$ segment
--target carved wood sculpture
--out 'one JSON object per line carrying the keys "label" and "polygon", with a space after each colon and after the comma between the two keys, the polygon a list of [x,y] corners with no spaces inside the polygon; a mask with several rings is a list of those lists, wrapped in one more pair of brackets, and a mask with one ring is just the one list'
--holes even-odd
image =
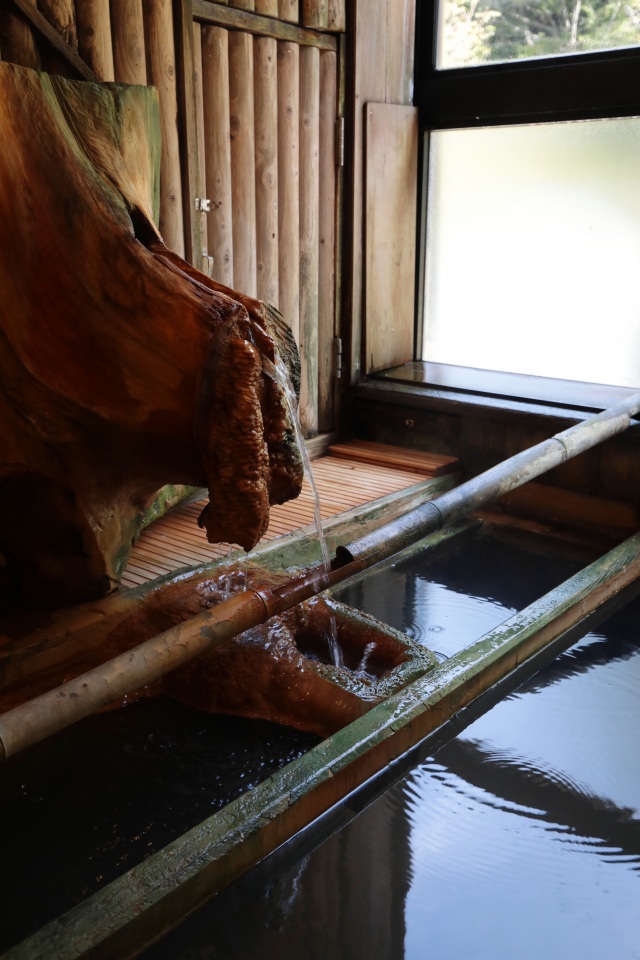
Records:
{"label": "carved wood sculpture", "polygon": [[211,500],[203,518],[209,540],[236,542],[249,550],[266,530],[270,505],[298,495],[304,471],[283,392],[273,375],[275,343],[297,381],[297,353],[290,332],[275,310],[209,280],[164,247],[153,221],[157,204],[160,135],[157,95],[152,88],[73,82],[0,62],[0,540],[0,595],[19,604],[58,605],[108,592],[116,586],[148,499],[166,482],[208,486]]}

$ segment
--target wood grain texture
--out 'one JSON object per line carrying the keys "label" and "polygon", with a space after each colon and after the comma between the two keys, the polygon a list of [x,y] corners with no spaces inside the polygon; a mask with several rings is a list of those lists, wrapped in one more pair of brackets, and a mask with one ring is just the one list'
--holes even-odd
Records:
{"label": "wood grain texture", "polygon": [[361,440],[353,440],[343,443],[332,444],[329,448],[330,455],[355,461],[393,467],[419,473],[428,476],[437,476],[457,468],[459,464],[458,459],[450,456]]}
{"label": "wood grain texture", "polygon": [[[3,60],[34,69],[41,69],[41,59],[32,27],[28,21],[18,13],[11,9],[11,3],[4,3],[0,8],[0,54]],[[35,0],[29,0],[32,4],[35,9]]]}
{"label": "wood grain texture", "polygon": [[331,31],[342,32],[346,31],[346,17],[345,0],[328,0],[328,16],[327,29]]}
{"label": "wood grain texture", "polygon": [[299,23],[299,0],[278,0],[278,17],[283,20],[295,23]]}
{"label": "wood grain texture", "polygon": [[144,22],[142,4],[142,0],[110,0],[112,38],[113,46],[114,72],[116,82],[122,83],[147,85],[147,74],[145,54]]}
{"label": "wood grain texture", "polygon": [[408,105],[413,101],[414,49],[416,0],[393,0],[387,7],[385,94],[385,102]]}
{"label": "wood grain texture", "polygon": [[316,29],[327,29],[328,23],[328,0],[301,0],[301,6],[302,22],[304,26]]}
{"label": "wood grain texture", "polygon": [[255,0],[255,12],[258,14],[270,17],[278,17],[278,0]]}
{"label": "wood grain texture", "polygon": [[202,269],[202,213],[196,210],[196,197],[202,197],[199,168],[197,121],[197,100],[195,81],[194,25],[191,0],[172,0],[175,40],[174,44],[177,109],[177,122],[181,176],[181,191],[183,226],[184,258],[198,269]]}
{"label": "wood grain texture", "polygon": [[[198,161],[197,168],[197,197],[207,198],[206,175],[205,139],[204,103],[203,94],[202,34],[202,29],[199,23],[193,21],[193,36],[194,88],[196,123],[196,134]],[[206,212],[200,212],[198,216],[200,220],[200,239],[203,258],[208,252],[208,237],[207,216]],[[202,269],[208,273],[208,263],[203,263]]]}
{"label": "wood grain texture", "polygon": [[320,88],[320,56],[317,48],[308,47],[300,49],[300,334],[300,354],[302,366],[302,381],[299,410],[301,424],[305,436],[313,436],[318,433],[318,293],[319,233],[319,110]]}
{"label": "wood grain texture", "polygon": [[[207,543],[196,523],[197,516],[204,505],[203,501],[178,506],[144,531],[134,547],[122,581],[123,587],[131,587],[161,575],[157,571],[158,563],[173,570],[225,556],[229,546]],[[394,492],[409,488],[417,481],[416,472],[399,467],[359,463],[337,455],[313,460],[312,469],[315,484],[319,494],[322,518],[326,519]],[[272,540],[314,522],[314,499],[309,482],[305,480],[300,496],[294,501],[272,508],[269,526],[263,542]]]}
{"label": "wood grain texture", "polygon": [[239,9],[248,11],[252,11],[255,9],[255,5],[254,0],[228,0],[229,6]]}
{"label": "wood grain texture", "polygon": [[412,107],[371,103],[367,105],[365,176],[366,190],[365,239],[365,344],[367,373],[404,363],[413,358],[414,301],[415,297],[415,249],[417,182],[417,153],[418,131],[417,110]]}
{"label": "wood grain texture", "polygon": [[334,386],[333,351],[335,331],[336,194],[335,129],[337,110],[337,55],[323,50],[320,54],[320,107],[319,118],[320,140],[319,173],[319,241],[318,334],[318,427],[321,432],[327,432],[334,427],[333,404]]}
{"label": "wood grain texture", "polygon": [[203,95],[205,146],[206,193],[211,202],[211,209],[207,216],[209,253],[213,258],[213,277],[227,286],[234,286],[233,258],[232,197],[230,122],[228,31],[217,27],[202,27]]}
{"label": "wood grain texture", "polygon": [[256,239],[254,90],[253,51],[253,39],[250,34],[239,32],[229,32],[230,121],[232,186],[232,216],[234,275],[234,285],[250,296],[255,296],[257,288]]}
{"label": "wood grain texture", "polygon": [[278,47],[278,141],[279,237],[279,309],[290,325],[297,343],[300,339],[300,282],[299,263],[300,255],[299,162],[299,88],[300,84],[299,65],[300,48],[297,44],[280,41]]}
{"label": "wood grain texture", "polygon": [[115,80],[109,0],[76,0],[76,9],[78,40],[78,50],[80,55],[99,78],[106,83]]}
{"label": "wood grain texture", "polygon": [[[146,505],[163,484],[175,482],[199,487],[210,481],[217,492],[203,521],[211,539],[241,539],[243,531],[224,537],[215,533],[230,520],[252,529],[255,543],[267,528],[269,503],[287,500],[287,465],[295,454],[292,428],[280,388],[261,371],[261,356],[273,363],[275,343],[295,377],[295,350],[282,321],[258,302],[213,283],[162,245],[154,226],[160,153],[160,116],[157,91],[150,87],[77,83],[0,62],[0,141],[13,147],[0,153],[0,323],[4,348],[0,353],[0,539],[3,557],[0,602],[60,606],[71,599],[104,594],[115,586]],[[240,463],[247,465],[247,483],[232,478]],[[298,456],[298,487],[303,476]]]}
{"label": "wood grain texture", "polygon": [[172,0],[143,0],[144,25],[146,41],[147,74],[149,83],[158,89],[160,101],[162,132],[160,195],[160,231],[168,247],[183,258],[185,252],[180,143],[178,131],[176,65],[174,39]]}
{"label": "wood grain texture", "polygon": [[[413,47],[414,37],[401,28],[408,23],[407,6],[415,0],[355,0],[353,12],[353,24],[355,48],[353,86],[352,91],[354,164],[349,183],[353,203],[349,212],[349,229],[354,239],[349,281],[351,292],[350,308],[354,319],[351,328],[351,368],[349,372],[352,380],[360,380],[364,358],[362,335],[365,323],[364,302],[364,200],[362,171],[364,163],[364,129],[365,107],[367,102],[400,102],[401,91],[410,89],[411,77],[398,79],[398,69],[390,65],[401,60],[409,67],[412,61],[408,53],[390,49],[390,43]],[[407,105],[411,103],[411,98],[403,101]]]}
{"label": "wood grain texture", "polygon": [[271,38],[254,38],[255,139],[256,187],[256,234],[257,298],[275,305],[279,304],[278,257],[278,96],[277,69],[277,41]]}
{"label": "wood grain texture", "polygon": [[234,30],[242,30],[251,33],[255,36],[267,36],[280,40],[285,40],[329,50],[337,50],[337,44],[335,36],[296,25],[286,20],[263,16],[247,10],[224,6],[205,0],[193,0],[194,17],[203,23],[227,27]]}
{"label": "wood grain texture", "polygon": [[45,17],[67,44],[76,51],[78,47],[78,41],[74,0],[37,0],[38,7]]}

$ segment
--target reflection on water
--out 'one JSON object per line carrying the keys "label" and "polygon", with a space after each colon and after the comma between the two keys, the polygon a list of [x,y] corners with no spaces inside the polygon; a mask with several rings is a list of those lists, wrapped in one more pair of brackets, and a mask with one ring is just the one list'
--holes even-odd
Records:
{"label": "reflection on water", "polygon": [[[228,891],[146,955],[147,960],[250,960],[254,958],[322,960],[418,960],[450,957],[531,960],[579,957],[583,960],[640,959],[640,771],[638,767],[637,725],[640,684],[639,601],[632,602],[471,725],[459,737],[419,764],[338,832],[313,850],[301,844],[302,856],[286,868],[274,868],[259,895],[249,895],[249,884]],[[572,574],[583,562],[540,555],[539,550],[480,537],[459,553],[443,555],[426,566],[424,557],[414,557],[358,584],[349,600],[400,628],[405,625],[448,655]],[[496,563],[496,577],[487,571]]]}

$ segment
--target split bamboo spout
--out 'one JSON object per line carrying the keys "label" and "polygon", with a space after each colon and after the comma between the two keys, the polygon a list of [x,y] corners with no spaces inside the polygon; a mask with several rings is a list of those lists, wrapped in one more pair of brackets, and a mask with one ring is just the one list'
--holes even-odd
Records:
{"label": "split bamboo spout", "polygon": [[141,687],[154,681],[193,658],[313,596],[318,593],[391,556],[417,540],[466,515],[582,452],[627,429],[640,410],[640,392],[596,416],[512,457],[432,501],[427,502],[394,522],[383,526],[369,536],[339,548],[329,571],[318,563],[299,576],[272,589],[250,589],[226,600],[210,610],[180,624],[72,680],[0,716],[0,759],[5,759]]}

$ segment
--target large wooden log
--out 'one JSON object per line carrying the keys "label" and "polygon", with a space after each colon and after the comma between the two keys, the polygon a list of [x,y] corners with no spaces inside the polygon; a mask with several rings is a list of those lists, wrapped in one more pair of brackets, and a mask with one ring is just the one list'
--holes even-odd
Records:
{"label": "large wooden log", "polygon": [[203,520],[209,538],[252,546],[267,528],[269,505],[298,495],[302,477],[300,459],[282,392],[272,378],[275,338],[295,368],[295,352],[289,332],[274,310],[211,281],[165,247],[153,222],[157,207],[160,138],[158,98],[154,89],[77,83],[0,62],[0,142],[12,145],[0,155],[0,594],[19,603],[55,605],[108,592],[118,583],[144,504],[166,482],[209,485],[211,503]]}

